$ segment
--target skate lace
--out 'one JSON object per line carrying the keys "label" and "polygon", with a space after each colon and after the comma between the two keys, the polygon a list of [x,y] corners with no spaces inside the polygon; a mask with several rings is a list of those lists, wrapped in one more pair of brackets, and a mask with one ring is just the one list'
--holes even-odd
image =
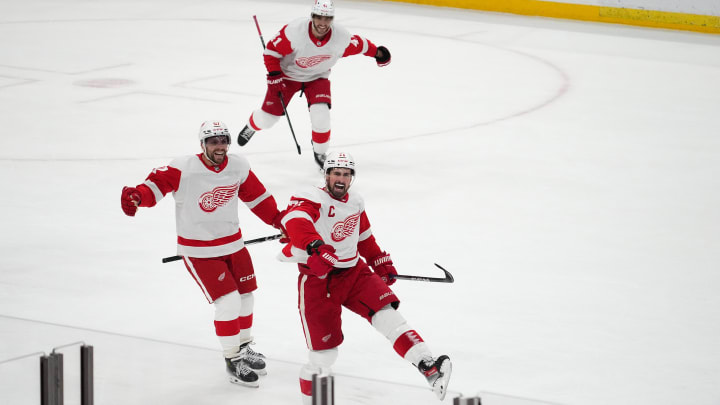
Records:
{"label": "skate lace", "polygon": [[240,376],[240,375],[244,376],[248,375],[253,372],[247,365],[242,362],[238,361],[239,362],[234,362],[235,366],[236,374]]}
{"label": "skate lace", "polygon": [[251,345],[256,344],[253,342],[249,342],[251,343],[246,344],[241,351],[241,353],[244,353],[245,358],[258,359],[264,359],[265,357],[264,355],[258,352],[254,351],[251,347]]}

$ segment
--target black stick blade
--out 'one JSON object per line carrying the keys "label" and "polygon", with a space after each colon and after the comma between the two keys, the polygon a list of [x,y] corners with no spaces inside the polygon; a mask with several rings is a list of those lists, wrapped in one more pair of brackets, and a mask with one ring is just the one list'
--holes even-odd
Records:
{"label": "black stick blade", "polygon": [[450,272],[449,272],[444,268],[436,263],[434,263],[435,266],[442,270],[445,274],[448,283],[452,283],[454,282],[454,278]]}
{"label": "black stick blade", "polygon": [[444,272],[444,277],[430,277],[411,275],[403,275],[399,274],[395,275],[391,275],[391,277],[396,279],[403,280],[409,280],[429,282],[452,283],[454,282],[454,277],[446,270],[437,264],[434,264]]}

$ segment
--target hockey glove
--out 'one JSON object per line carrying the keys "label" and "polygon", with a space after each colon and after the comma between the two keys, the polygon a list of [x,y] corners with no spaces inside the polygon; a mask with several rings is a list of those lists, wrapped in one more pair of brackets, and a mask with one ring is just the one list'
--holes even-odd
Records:
{"label": "hockey glove", "polygon": [[278,71],[274,71],[267,74],[267,80],[268,90],[270,94],[275,95],[280,97],[281,93],[285,90],[285,86],[282,74],[283,73]]}
{"label": "hockey glove", "polygon": [[326,244],[321,240],[316,240],[307,245],[306,249],[309,255],[310,255],[307,261],[307,270],[300,266],[301,270],[304,274],[316,276],[320,278],[324,278],[333,269],[339,258],[334,254],[335,250],[331,245]]}
{"label": "hockey glove", "polygon": [[389,65],[391,61],[391,55],[389,51],[386,47],[382,46],[378,46],[380,47],[377,47],[377,51],[375,56],[376,62],[379,67],[383,67]]}
{"label": "hockey glove", "polygon": [[375,273],[388,285],[391,285],[397,281],[393,276],[398,274],[394,266],[389,254],[382,252],[384,253],[370,260],[370,264]]}
{"label": "hockey glove", "polygon": [[121,207],[124,213],[129,216],[134,216],[136,212],[141,201],[141,196],[139,191],[135,187],[123,187],[121,198]]}

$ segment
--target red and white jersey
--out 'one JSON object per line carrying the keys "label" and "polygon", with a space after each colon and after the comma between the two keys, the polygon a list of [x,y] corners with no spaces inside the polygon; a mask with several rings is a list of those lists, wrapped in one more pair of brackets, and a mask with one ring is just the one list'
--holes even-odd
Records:
{"label": "red and white jersey", "polygon": [[361,256],[368,258],[382,254],[372,234],[370,223],[365,212],[364,201],[358,194],[349,193],[341,200],[336,199],[323,189],[315,187],[298,193],[291,198],[287,213],[281,221],[286,230],[291,242],[284,247],[279,257],[281,260],[302,263],[307,263],[308,254],[305,247],[314,240],[320,239],[334,247],[335,253],[339,259],[335,267],[340,268],[348,268],[354,266]]}
{"label": "red and white jersey", "polygon": [[229,155],[220,166],[207,166],[199,154],[176,158],[166,166],[154,169],[145,182],[137,187],[141,194],[141,206],[153,206],[166,195],[172,191],[176,207],[176,228],[178,236],[178,255],[202,258],[222,256],[236,252],[244,247],[238,214],[238,201],[242,200],[261,220],[270,225],[278,212],[275,200],[267,191],[251,170],[247,158],[237,155]]}
{"label": "red and white jersey", "polygon": [[268,72],[281,71],[291,80],[299,82],[307,82],[322,78],[328,78],[332,67],[340,58],[361,53],[367,56],[374,57],[378,48],[370,41],[358,35],[352,35],[345,28],[333,23],[330,31],[321,41],[314,37],[311,30],[311,18],[300,18],[284,26],[268,44],[264,52],[264,59]]}

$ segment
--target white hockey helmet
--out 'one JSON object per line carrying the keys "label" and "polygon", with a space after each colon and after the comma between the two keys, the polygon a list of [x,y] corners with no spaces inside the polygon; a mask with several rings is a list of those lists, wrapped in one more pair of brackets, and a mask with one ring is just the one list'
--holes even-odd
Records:
{"label": "white hockey helmet", "polygon": [[199,132],[199,139],[204,145],[207,138],[218,136],[226,136],[228,140],[228,144],[232,143],[231,142],[231,138],[229,130],[227,126],[221,121],[206,121],[202,123]]}
{"label": "white hockey helmet", "polygon": [[334,5],[332,0],[315,0],[314,4],[312,8],[311,15],[334,17]]}
{"label": "white hockey helmet", "polygon": [[327,174],[328,170],[334,168],[346,168],[350,169],[352,174],[355,175],[355,162],[353,157],[349,153],[332,151],[333,152],[328,153],[323,165],[323,171]]}

